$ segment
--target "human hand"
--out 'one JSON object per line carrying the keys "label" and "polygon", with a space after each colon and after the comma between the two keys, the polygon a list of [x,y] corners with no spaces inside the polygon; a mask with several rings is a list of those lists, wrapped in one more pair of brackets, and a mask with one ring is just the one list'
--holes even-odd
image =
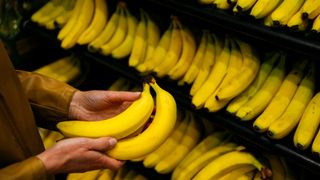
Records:
{"label": "human hand", "polygon": [[57,144],[45,151],[38,155],[37,156],[43,163],[46,168],[48,173],[53,174],[62,173],[79,172],[83,172],[91,170],[100,169],[106,169],[116,170],[120,168],[124,163],[123,161],[120,161],[107,156],[104,152],[114,147],[117,141],[113,138],[103,137],[95,139],[85,138],[71,138],[62,140],[57,142]]}
{"label": "human hand", "polygon": [[101,120],[105,119],[110,118],[117,115],[126,109],[131,103],[139,98],[141,93],[139,92],[117,91],[110,91],[94,90],[89,91],[77,91],[74,95],[71,102],[69,112],[69,119],[82,120]]}

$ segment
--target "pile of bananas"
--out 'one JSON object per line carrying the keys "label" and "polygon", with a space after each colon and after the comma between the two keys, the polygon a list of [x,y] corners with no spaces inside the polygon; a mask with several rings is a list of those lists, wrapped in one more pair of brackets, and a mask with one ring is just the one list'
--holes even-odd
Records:
{"label": "pile of bananas", "polygon": [[314,32],[320,32],[320,2],[317,0],[254,0],[198,0],[199,3],[204,4],[212,4],[216,7],[220,9],[229,9],[236,13],[244,13],[248,14],[256,19],[262,19],[266,26],[284,26],[289,28],[295,31],[305,31],[310,30]]}
{"label": "pile of bananas", "polygon": [[82,72],[81,67],[81,61],[76,57],[72,55],[70,56],[66,56],[54,61],[51,63],[34,70],[34,72],[53,78],[60,81],[68,83],[77,78],[80,76]]}

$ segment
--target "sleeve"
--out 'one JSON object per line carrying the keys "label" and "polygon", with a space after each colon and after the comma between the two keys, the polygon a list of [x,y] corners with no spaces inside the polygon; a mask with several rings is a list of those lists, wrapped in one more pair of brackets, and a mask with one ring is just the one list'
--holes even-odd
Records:
{"label": "sleeve", "polygon": [[55,127],[56,122],[62,121],[67,119],[69,110],[70,103],[73,95],[77,89],[63,82],[58,81],[52,78],[36,73],[17,70],[17,73],[20,80],[23,88],[34,112],[36,121],[39,126],[46,127],[50,126]]}
{"label": "sleeve", "polygon": [[0,179],[14,179],[12,180],[21,179],[29,179],[38,180],[53,179],[53,176],[52,176],[47,173],[45,168],[41,160],[36,157],[32,157],[20,162],[9,165],[11,166],[7,166],[4,168],[0,169]]}

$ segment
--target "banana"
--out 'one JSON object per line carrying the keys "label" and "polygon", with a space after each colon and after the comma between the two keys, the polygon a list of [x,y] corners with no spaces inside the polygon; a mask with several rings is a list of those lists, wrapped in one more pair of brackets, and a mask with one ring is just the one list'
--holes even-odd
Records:
{"label": "banana", "polygon": [[45,25],[49,22],[54,22],[54,19],[59,16],[59,15],[63,13],[64,9],[64,6],[66,6],[68,2],[69,1],[59,1],[57,5],[52,6],[52,8],[47,14],[43,14],[37,21],[38,24],[42,26],[47,26]]}
{"label": "banana", "polygon": [[50,131],[49,133],[43,141],[43,142],[45,149],[49,149],[51,147],[55,144],[56,144],[56,142],[64,137],[62,134],[56,131]]}
{"label": "banana", "polygon": [[132,51],[129,58],[128,63],[129,66],[134,67],[136,66],[144,60],[146,55],[147,47],[147,23],[145,18],[142,14],[142,12],[141,11],[140,16],[141,18],[138,24],[134,40],[133,44]]}
{"label": "banana", "polygon": [[199,125],[191,112],[186,112],[190,117],[190,121],[180,142],[174,149],[171,149],[171,152],[166,156],[155,166],[155,170],[160,174],[166,174],[172,172],[185,156],[190,152],[192,148],[196,146],[196,145],[200,139],[201,135]]}
{"label": "banana", "polygon": [[218,111],[224,107],[230,100],[230,99],[221,100],[217,100],[215,97],[217,93],[220,89],[222,87],[230,81],[235,76],[238,71],[239,67],[241,67],[243,62],[243,60],[242,55],[235,42],[230,38],[231,48],[230,58],[229,63],[226,74],[222,81],[218,87],[214,92],[214,93],[209,96],[204,105],[204,107],[208,109],[210,113],[211,112],[215,112]]}
{"label": "banana", "polygon": [[305,0],[305,2],[302,7],[302,18],[305,19],[311,19],[311,20],[316,18],[320,13],[320,2],[316,0]]}
{"label": "banana", "polygon": [[198,173],[210,163],[214,161],[217,158],[222,156],[223,154],[234,151],[242,150],[245,148],[242,146],[240,146],[234,143],[228,143],[220,145],[219,145],[210,149],[202,154],[201,156],[195,159],[187,165],[185,166],[183,170],[181,170],[179,176],[178,174],[177,179],[192,179],[192,177],[196,178],[198,176],[197,172]]}
{"label": "banana", "polygon": [[189,115],[186,115],[180,123],[176,123],[176,126],[172,133],[170,135],[161,146],[151,153],[149,154],[144,158],[143,163],[144,167],[149,168],[156,166],[161,160],[162,159],[166,156],[178,145],[182,138],[184,134],[189,123],[190,119]]}
{"label": "banana", "polygon": [[196,43],[194,37],[194,36],[190,30],[190,29],[185,26],[182,26],[180,22],[178,21],[177,23],[181,30],[182,42],[182,50],[180,58],[179,58],[177,63],[168,73],[169,77],[174,80],[177,80],[183,77],[186,72],[190,66],[192,62],[192,60],[195,54],[196,50]]}
{"label": "banana", "polygon": [[289,20],[287,24],[287,25],[291,30],[296,31],[302,31],[306,30],[306,29],[308,25],[308,21],[302,18],[303,15],[303,11],[302,6]]}
{"label": "banana", "polygon": [[268,129],[267,134],[270,138],[275,139],[280,139],[286,136],[297,126],[302,115],[307,105],[313,96],[315,87],[315,67],[313,63],[311,63],[311,68],[310,66],[308,72],[302,80],[296,92],[288,106],[283,114],[277,119],[273,121]]}
{"label": "banana", "polygon": [[254,80],[246,90],[232,100],[227,107],[227,111],[232,114],[234,114],[237,112],[239,108],[252,98],[261,87],[272,70],[274,66],[280,55],[279,51],[278,53],[277,51],[266,56],[266,60],[262,63],[259,72]]}
{"label": "banana", "polygon": [[316,33],[319,32],[320,32],[320,15],[318,15],[313,21],[312,28],[311,26],[311,31]]}
{"label": "banana", "polygon": [[92,0],[78,0],[76,6],[78,5],[78,1],[85,1],[79,5],[81,6],[77,17],[72,16],[71,18],[76,18],[76,23],[75,21],[74,25],[67,34],[65,38],[62,39],[61,46],[64,49],[68,49],[76,45],[78,39],[81,34],[89,25],[92,19],[94,12],[94,1]]}
{"label": "banana", "polygon": [[216,8],[220,9],[224,9],[225,10],[231,8],[231,4],[227,2],[229,1],[227,0],[216,0],[212,3]]}
{"label": "banana", "polygon": [[227,173],[237,168],[241,167],[245,165],[253,165],[258,171],[262,172],[264,178],[265,177],[269,177],[271,174],[270,170],[267,168],[254,156],[251,153],[242,151],[232,151],[219,156],[209,163],[201,170],[198,173],[193,179],[195,180],[210,179],[215,179],[219,178],[226,173]]}
{"label": "banana", "polygon": [[[46,17],[46,15],[47,15],[54,10],[55,6],[54,2],[53,1],[49,1],[46,3],[39,9],[34,13],[32,14],[31,19],[34,22],[38,23],[41,18]],[[58,5],[60,2],[59,0]]]}
{"label": "banana", "polygon": [[87,44],[94,40],[103,30],[108,21],[108,6],[106,0],[95,0],[94,3],[94,13],[93,18],[90,24],[86,29],[79,37],[77,41],[78,44],[82,45]]}
{"label": "banana", "polygon": [[192,98],[192,103],[197,109],[202,108],[204,104],[212,93],[216,90],[223,79],[227,73],[227,69],[229,65],[230,55],[230,41],[228,37],[227,38],[226,36],[223,50],[217,58],[214,65],[211,70],[206,80]]}
{"label": "banana", "polygon": [[271,154],[265,154],[263,155],[267,158],[269,163],[270,163],[272,174],[272,179],[286,179],[286,176],[284,167],[279,157],[275,155]]}
{"label": "banana", "polygon": [[250,12],[250,15],[254,17],[256,19],[261,19],[266,17],[271,13],[272,13],[277,6],[279,6],[280,2],[281,4],[283,0],[271,0],[273,1],[267,0],[257,0],[257,1],[252,8]]}
{"label": "banana", "polygon": [[247,11],[253,7],[257,0],[237,0],[236,4],[233,9],[234,12],[242,12]]}
{"label": "banana", "polygon": [[274,25],[286,25],[291,17],[301,8],[305,0],[283,0],[283,2],[270,14],[271,20],[272,20]]}
{"label": "banana", "polygon": [[123,178],[125,180],[132,180],[134,176],[135,176],[139,173],[138,172],[132,169],[129,169],[127,173]]}
{"label": "banana", "polygon": [[261,132],[265,132],[268,128],[272,122],[274,120],[279,118],[283,113],[287,107],[295,93],[301,80],[303,77],[303,72],[307,64],[307,61],[302,61],[297,63],[296,63],[294,67],[285,78],[281,86],[276,94],[264,111],[263,110],[262,114],[257,117],[253,124],[253,129],[256,131]]}
{"label": "banana", "polygon": [[197,1],[201,4],[210,4],[214,2],[216,0],[199,0]]}
{"label": "banana", "polygon": [[157,75],[159,77],[164,77],[168,73],[170,69],[174,67],[180,57],[182,50],[182,40],[181,29],[178,27],[177,22],[178,21],[177,17],[172,17],[173,28],[171,37],[170,42],[169,48],[165,57],[161,63],[156,67],[155,67],[154,71]]}
{"label": "banana", "polygon": [[244,121],[251,120],[260,114],[267,106],[277,92],[281,85],[285,76],[285,56],[282,56],[279,60],[277,66],[273,68],[273,69],[265,81],[262,86],[250,100],[242,106],[239,109],[236,114],[237,117]]}
{"label": "banana", "polygon": [[75,64],[74,65],[70,70],[65,72],[64,74],[60,74],[60,76],[56,79],[63,82],[68,82],[66,83],[73,81],[71,80],[75,80],[80,75],[82,71],[81,70],[81,64],[80,60],[76,60]]}
{"label": "banana", "polygon": [[134,40],[136,31],[137,23],[138,23],[136,18],[129,12],[131,11],[127,11],[127,12],[128,32],[125,39],[124,40],[119,46],[112,50],[111,54],[113,58],[117,59],[121,59],[126,57],[129,56],[133,47]]}
{"label": "banana", "polygon": [[[118,47],[122,44],[126,37],[128,29],[128,24],[127,19],[128,21],[127,15],[128,17],[128,11],[127,7],[123,7],[121,12],[120,13],[119,22],[117,27],[115,31],[110,40],[103,44],[100,48],[100,53],[106,56],[110,55],[113,50]],[[124,4],[123,6],[125,6]]]}
{"label": "banana", "polygon": [[129,171],[128,167],[126,166],[122,166],[121,168],[117,170],[113,178],[113,180],[123,180],[123,179]]}
{"label": "banana", "polygon": [[207,41],[208,37],[208,33],[209,32],[206,31],[202,32],[202,35],[199,46],[196,51],[195,55],[192,60],[192,62],[190,66],[184,76],[182,81],[188,84],[191,84],[195,79],[199,71],[201,64],[203,58],[206,51]]}
{"label": "banana", "polygon": [[133,180],[147,180],[147,178],[141,174],[137,174],[136,176],[131,179]]}
{"label": "banana", "polygon": [[80,180],[91,179],[95,179],[99,177],[101,172],[101,170],[99,169],[97,170],[92,170],[81,173],[69,173],[67,177],[66,176],[66,180]]}
{"label": "banana", "polygon": [[320,157],[320,130],[318,130],[315,136],[315,137],[312,142],[311,151],[314,156],[318,158]]}
{"label": "banana", "polygon": [[[238,180],[243,179],[247,179],[246,176],[247,173],[253,172],[256,168],[254,166],[250,165],[245,165],[243,166],[242,166],[231,171],[232,172],[227,173],[220,178],[218,179],[221,180],[232,180],[236,179]],[[250,180],[253,178],[248,178],[248,180]]]}
{"label": "banana", "polygon": [[308,148],[312,142],[320,123],[320,92],[318,92],[311,100],[307,106],[300,120],[297,128],[295,131],[293,140],[296,147],[301,150],[304,150]]}
{"label": "banana", "polygon": [[50,130],[44,128],[38,127],[38,129],[40,136],[42,140],[43,141],[47,136],[50,132]]}
{"label": "banana", "polygon": [[239,71],[232,80],[229,81],[225,86],[221,88],[219,92],[217,92],[216,98],[219,100],[225,99],[229,99],[233,98],[238,95],[246,89],[252,82],[255,78],[258,72],[259,72],[260,64],[260,60],[258,56],[253,50],[253,49],[250,45],[243,41],[239,40],[237,40],[237,42],[240,48],[240,50],[243,56],[243,65]]}
{"label": "banana", "polygon": [[120,13],[122,8],[122,4],[120,3],[118,3],[115,11],[111,16],[104,28],[102,32],[94,39],[88,45],[88,50],[91,52],[97,52],[103,44],[104,44],[109,41],[115,32],[117,27],[119,23]]}
{"label": "banana", "polygon": [[60,28],[62,28],[67,22],[71,16],[73,12],[74,7],[76,2],[76,0],[69,0],[67,5],[64,7],[64,11],[58,16],[56,17],[54,21],[55,25],[59,27]]}
{"label": "banana", "polygon": [[239,180],[252,180],[254,178],[255,174],[256,173],[258,173],[254,170],[250,170],[252,171],[247,172],[236,179]]}
{"label": "banana", "polygon": [[[137,136],[130,138],[125,139],[118,141],[117,145],[111,150],[107,151],[107,155],[120,160],[128,160],[138,158],[148,154],[152,152],[160,146],[169,136],[173,129],[176,122],[177,116],[177,108],[175,100],[172,95],[163,89],[158,85],[154,79],[150,84],[156,93],[156,112],[152,122],[149,127]],[[143,142],[144,146],[140,146]]]}
{"label": "banana", "polygon": [[56,78],[55,73],[60,69],[62,69],[66,67],[70,67],[73,63],[73,58],[70,56],[66,56],[57,60],[39,68],[33,71],[34,72],[44,75],[50,76],[51,77]]}
{"label": "banana", "polygon": [[[154,104],[153,98],[150,93],[150,86],[145,82],[140,98],[132,103],[128,108],[118,115],[108,119],[97,121],[65,121],[57,123],[57,127],[66,137],[95,137],[110,136],[119,139],[125,137],[130,134],[134,132],[148,120],[153,110]],[[136,115],[138,112],[138,116]]]}
{"label": "banana", "polygon": [[115,174],[115,172],[109,169],[102,169],[100,172],[100,174],[97,178],[97,180],[113,180],[113,178]]}
{"label": "banana", "polygon": [[214,43],[211,35],[208,35],[208,40],[205,52],[201,61],[202,62],[198,73],[191,87],[190,91],[190,95],[194,95],[205,81],[206,80],[213,65],[214,65],[217,52],[216,51],[221,49],[222,44],[220,40],[215,42]]}
{"label": "banana", "polygon": [[127,79],[120,77],[116,79],[108,88],[109,91],[118,91],[127,83]]}

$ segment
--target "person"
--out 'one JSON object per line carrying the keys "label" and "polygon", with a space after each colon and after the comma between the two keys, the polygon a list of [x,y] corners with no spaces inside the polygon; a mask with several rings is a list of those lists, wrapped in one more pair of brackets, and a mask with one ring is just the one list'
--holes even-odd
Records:
{"label": "person", "polygon": [[99,120],[109,118],[120,113],[128,107],[134,101],[140,97],[140,92],[112,91],[95,90],[81,91],[74,88],[69,85],[35,73],[19,70],[15,70],[5,49],[4,44],[0,41],[0,150],[0,179],[53,179],[55,175],[63,173],[78,172],[82,172],[90,170],[107,168],[117,171],[125,162],[108,157],[104,152],[114,147],[117,141],[113,137],[90,138],[76,137],[78,138],[67,138],[59,141],[51,148],[45,150],[40,137],[37,127],[41,125],[55,124],[59,121],[64,121],[69,119],[86,120]]}

